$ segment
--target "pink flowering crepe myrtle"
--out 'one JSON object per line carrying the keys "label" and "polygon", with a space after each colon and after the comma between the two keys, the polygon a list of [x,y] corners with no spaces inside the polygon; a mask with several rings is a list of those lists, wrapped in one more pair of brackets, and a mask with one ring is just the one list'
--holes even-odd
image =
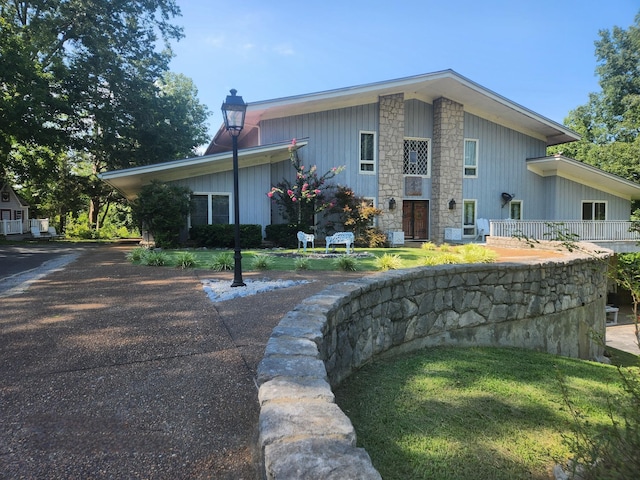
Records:
{"label": "pink flowering crepe myrtle", "polygon": [[[323,190],[327,189],[326,181],[332,178],[344,170],[346,166],[333,167],[322,176],[318,176],[317,171],[317,166],[315,165],[308,169],[302,164],[297,153],[298,147],[295,137],[288,148],[292,165],[296,171],[296,178],[294,183],[284,180],[277,185],[272,187],[267,196],[281,205],[285,213],[292,214],[287,207],[287,203],[290,202],[295,206],[294,210],[297,217],[297,225],[301,225],[303,205],[309,205],[313,207],[313,214],[317,213],[327,208],[333,207],[332,202],[317,202],[322,199]],[[289,218],[289,221],[295,221],[296,218]]]}

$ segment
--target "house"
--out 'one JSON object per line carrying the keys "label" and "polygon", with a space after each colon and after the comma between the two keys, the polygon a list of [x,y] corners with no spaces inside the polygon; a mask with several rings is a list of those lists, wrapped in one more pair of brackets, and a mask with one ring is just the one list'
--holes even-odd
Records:
{"label": "house", "polygon": [[0,235],[20,235],[29,231],[29,223],[27,220],[29,217],[29,206],[25,200],[17,194],[13,188],[8,183],[1,184],[0,193]]}
{"label": "house", "polygon": [[[320,173],[342,164],[347,168],[332,180],[337,184],[351,187],[357,195],[367,198],[383,210],[377,225],[382,231],[401,233],[406,240],[471,241],[478,237],[477,219],[489,219],[493,235],[506,220],[512,232],[517,222],[575,221],[581,223],[620,221],[628,228],[632,200],[640,199],[640,185],[563,156],[547,156],[547,147],[579,140],[579,136],[568,128],[507,99],[450,70],[310,94],[249,103],[244,128],[239,137],[240,222],[266,225],[280,222],[277,211],[265,194],[284,177],[293,180],[294,171],[289,162],[288,146],[293,138],[298,139],[299,153],[304,165],[317,165]],[[189,187],[194,193],[197,207],[190,224],[232,222],[233,190],[231,139],[221,125],[204,156],[104,173],[100,177],[132,200],[142,186],[155,179]]]}

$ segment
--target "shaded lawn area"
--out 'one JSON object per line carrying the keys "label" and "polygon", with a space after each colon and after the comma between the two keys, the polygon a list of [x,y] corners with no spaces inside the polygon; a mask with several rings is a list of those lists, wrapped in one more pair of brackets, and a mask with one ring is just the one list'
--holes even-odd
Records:
{"label": "shaded lawn area", "polygon": [[[551,479],[554,464],[565,462],[571,455],[561,436],[571,432],[572,417],[563,399],[559,378],[565,378],[571,400],[577,410],[594,426],[610,424],[608,399],[622,392],[619,374],[614,366],[517,349],[477,348],[430,348],[393,359],[377,360],[351,375],[335,390],[337,402],[354,423],[359,445],[365,448],[384,479]],[[637,357],[629,358],[614,352],[614,361],[639,363]]]}

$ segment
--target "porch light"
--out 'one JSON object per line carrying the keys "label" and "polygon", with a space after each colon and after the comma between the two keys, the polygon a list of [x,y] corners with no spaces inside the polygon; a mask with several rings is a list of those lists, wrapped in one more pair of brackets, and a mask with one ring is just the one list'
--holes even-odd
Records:
{"label": "porch light", "polygon": [[456,201],[453,199],[451,199],[448,204],[448,206],[450,210],[454,210],[456,207]]}
{"label": "porch light", "polygon": [[389,210],[394,210],[396,206],[396,202],[394,198],[392,197],[389,201]]}
{"label": "porch light", "polygon": [[245,115],[247,107],[241,96],[236,96],[237,90],[231,89],[230,91],[231,95],[227,96],[225,101],[221,107],[223,115],[225,127],[232,138],[233,146],[233,165],[234,223],[235,242],[234,255],[234,279],[231,287],[247,286],[243,281],[242,275],[240,241],[239,200],[238,137],[244,126]]}

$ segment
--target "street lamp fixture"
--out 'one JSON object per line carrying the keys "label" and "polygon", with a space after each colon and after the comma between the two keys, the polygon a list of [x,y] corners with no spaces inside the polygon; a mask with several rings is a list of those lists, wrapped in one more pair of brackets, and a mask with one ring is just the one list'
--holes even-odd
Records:
{"label": "street lamp fixture", "polygon": [[233,175],[234,183],[233,187],[234,203],[234,217],[235,237],[234,260],[234,279],[231,287],[246,286],[242,278],[241,254],[240,243],[239,199],[238,186],[239,182],[238,151],[238,137],[244,126],[245,116],[247,107],[241,96],[236,96],[237,90],[231,88],[230,93],[221,107],[224,120],[225,128],[232,137],[233,147]]}

